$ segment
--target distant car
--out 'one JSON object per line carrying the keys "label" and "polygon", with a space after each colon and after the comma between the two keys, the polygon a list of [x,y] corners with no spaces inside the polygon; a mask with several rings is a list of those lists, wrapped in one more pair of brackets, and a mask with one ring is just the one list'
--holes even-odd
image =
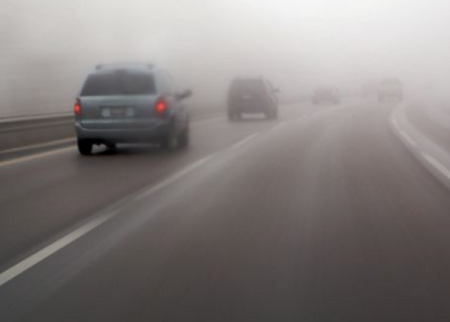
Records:
{"label": "distant car", "polygon": [[232,80],[228,93],[228,116],[229,120],[241,119],[243,113],[263,113],[269,119],[276,119],[278,115],[278,99],[276,94],[279,90],[273,86],[270,82],[263,78],[240,78]]}
{"label": "distant car", "polygon": [[94,71],[88,75],[74,106],[76,131],[79,151],[82,155],[90,155],[94,144],[105,144],[113,149],[117,143],[143,142],[158,143],[165,148],[176,147],[186,147],[189,143],[189,119],[188,112],[182,101],[192,95],[191,91],[178,92],[172,79],[166,71],[152,65],[142,64],[111,64],[107,65],[98,65]]}
{"label": "distant car", "polygon": [[383,101],[387,99],[392,99],[403,100],[404,95],[403,94],[403,86],[401,82],[396,78],[386,78],[380,82],[378,89],[378,99],[379,101]]}
{"label": "distant car", "polygon": [[317,88],[313,91],[312,98],[312,103],[315,105],[325,102],[329,103],[340,104],[341,99],[339,90],[336,87],[332,86],[322,86]]}

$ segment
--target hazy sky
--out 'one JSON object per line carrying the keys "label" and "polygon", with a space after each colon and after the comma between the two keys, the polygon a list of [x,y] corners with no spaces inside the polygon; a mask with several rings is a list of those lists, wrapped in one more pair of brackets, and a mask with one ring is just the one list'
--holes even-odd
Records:
{"label": "hazy sky", "polygon": [[[395,75],[415,83],[422,81],[431,83],[445,79],[450,73],[450,39],[447,34],[450,29],[450,2],[441,0],[333,0],[290,1],[256,0],[144,0],[0,0],[0,51],[2,75],[0,89],[2,93],[0,115],[29,113],[32,108],[19,99],[11,99],[19,88],[27,88],[27,96],[34,98],[37,94],[42,102],[60,102],[62,106],[47,104],[47,110],[71,109],[62,105],[73,98],[86,72],[96,63],[112,61],[153,61],[168,67],[181,83],[193,87],[199,101],[221,100],[227,84],[234,75],[264,75],[276,83],[287,96],[309,91],[316,83],[334,83],[345,88],[357,88],[363,79]],[[50,93],[40,88],[47,82],[54,91]],[[44,67],[33,67],[33,76],[29,76],[28,67],[37,65]],[[40,74],[48,68],[52,72]],[[33,107],[42,113],[42,107]]]}

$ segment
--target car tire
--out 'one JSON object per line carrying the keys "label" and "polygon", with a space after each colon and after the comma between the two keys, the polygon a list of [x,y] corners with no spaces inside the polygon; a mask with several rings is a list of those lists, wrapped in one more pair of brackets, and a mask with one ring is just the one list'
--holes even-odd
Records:
{"label": "car tire", "polygon": [[189,125],[186,125],[185,129],[180,133],[178,137],[177,142],[178,147],[185,149],[186,148],[189,146],[190,136]]}
{"label": "car tire", "polygon": [[80,154],[85,156],[90,155],[92,154],[92,150],[93,144],[90,140],[82,139],[78,139],[77,141],[78,149]]}
{"label": "car tire", "polygon": [[165,150],[170,150],[176,147],[178,142],[178,138],[175,133],[175,130],[173,126],[172,125],[168,132],[160,142],[160,146]]}

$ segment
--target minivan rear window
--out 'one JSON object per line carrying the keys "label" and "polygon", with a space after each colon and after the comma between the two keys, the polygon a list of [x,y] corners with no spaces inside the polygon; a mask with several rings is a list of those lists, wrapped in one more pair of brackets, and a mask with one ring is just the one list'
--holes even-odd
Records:
{"label": "minivan rear window", "polygon": [[247,79],[245,80],[237,80],[233,82],[231,84],[229,92],[231,96],[234,96],[244,94],[260,94],[264,92],[264,86],[262,81],[260,80]]}
{"label": "minivan rear window", "polygon": [[123,95],[144,95],[155,94],[156,91],[154,78],[152,74],[121,72],[112,72],[114,73],[94,74],[89,76],[85,83],[81,92],[81,96],[100,96]]}

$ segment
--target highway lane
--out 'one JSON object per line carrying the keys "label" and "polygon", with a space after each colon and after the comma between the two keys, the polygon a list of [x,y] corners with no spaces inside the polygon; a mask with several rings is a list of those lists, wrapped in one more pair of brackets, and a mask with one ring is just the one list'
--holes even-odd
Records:
{"label": "highway lane", "polygon": [[[273,128],[265,122],[248,122],[229,124],[222,120],[206,126],[201,156],[211,156],[203,165],[172,184],[124,207],[114,218],[0,288],[0,321],[325,321],[448,321],[450,317],[450,233],[450,192],[418,162],[389,129],[388,117],[395,105],[356,100],[338,107],[318,107],[316,113],[307,105],[294,110]],[[116,156],[105,155],[86,161],[67,153],[50,159],[69,158],[76,169],[89,169],[83,188],[99,193],[92,177],[100,171],[97,178],[106,177],[101,166],[116,172],[158,158],[155,154],[125,152]],[[38,174],[44,160],[27,165]],[[258,133],[253,139],[229,148],[252,133]],[[62,187],[70,181],[61,179],[55,186]],[[160,164],[173,156],[164,156],[154,164]],[[120,174],[116,182],[126,182]],[[184,166],[199,158],[191,157]]]}
{"label": "highway lane", "polygon": [[97,156],[86,158],[79,156],[74,145],[59,150],[39,151],[45,156],[34,155],[28,156],[20,155],[17,159],[0,161],[0,269],[7,267],[33,252],[105,207],[138,190],[162,180],[177,170],[203,157],[230,146],[254,133],[266,130],[282,122],[315,111],[309,106],[287,106],[282,108],[279,122],[267,121],[263,118],[253,118],[244,122],[228,123],[223,115],[193,119],[191,128],[192,144],[188,151],[168,153],[149,147],[138,147],[122,146],[117,154],[99,149]]}

